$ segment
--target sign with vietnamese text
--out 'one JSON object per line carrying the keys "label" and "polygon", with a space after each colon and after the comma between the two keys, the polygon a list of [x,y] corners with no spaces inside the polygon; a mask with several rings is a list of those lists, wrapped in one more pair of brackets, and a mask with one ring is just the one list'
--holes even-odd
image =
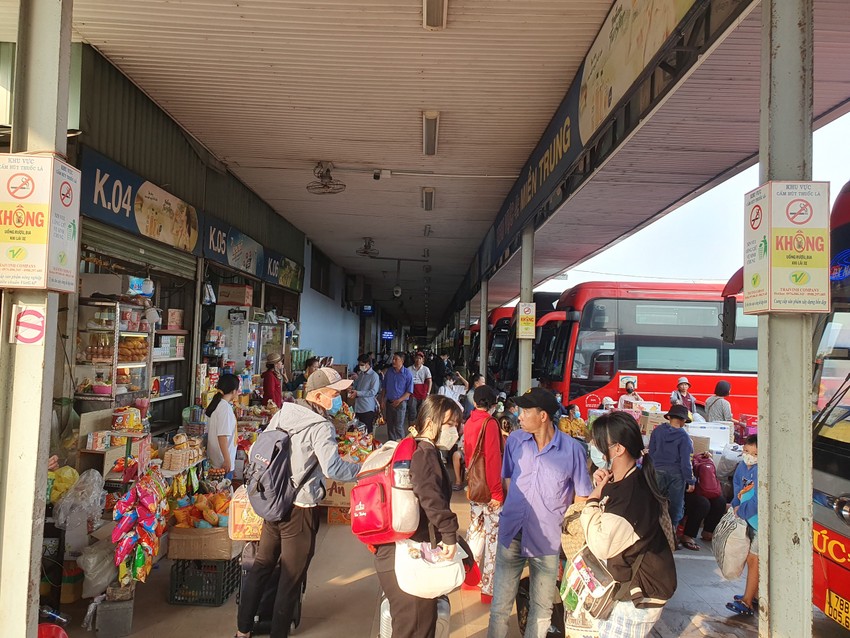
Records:
{"label": "sign with vietnamese text", "polygon": [[788,182],[772,181],[745,195],[744,252],[744,313],[759,314],[769,312],[791,312],[824,313],[830,310],[830,285],[829,184],[825,182]]}
{"label": "sign with vietnamese text", "polygon": [[517,303],[517,339],[534,339],[536,335],[536,307],[535,303]]}
{"label": "sign with vietnamese text", "polygon": [[0,288],[48,289],[60,292],[76,292],[78,264],[80,170],[54,157],[19,154],[1,154],[0,159]]}

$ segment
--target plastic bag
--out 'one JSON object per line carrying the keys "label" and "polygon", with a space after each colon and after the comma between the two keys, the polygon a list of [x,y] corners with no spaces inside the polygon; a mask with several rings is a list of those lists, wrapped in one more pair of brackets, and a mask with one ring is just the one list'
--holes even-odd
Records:
{"label": "plastic bag", "polygon": [[730,443],[725,445],[720,457],[716,463],[716,467],[718,479],[722,480],[733,475],[738,465],[742,459],[743,447],[737,444]]}
{"label": "plastic bag", "polygon": [[742,574],[750,548],[751,542],[747,534],[747,523],[736,515],[731,507],[721,519],[715,530],[712,543],[712,549],[718,565],[724,578],[728,580],[737,580]]}
{"label": "plastic bag", "polygon": [[75,560],[84,573],[84,577],[82,593],[82,598],[92,598],[105,592],[109,584],[117,578],[118,570],[113,563],[114,546],[107,538],[83,549],[80,556]]}
{"label": "plastic bag", "polygon": [[67,466],[63,466],[54,471],[54,481],[51,492],[51,501],[54,505],[79,479],[79,473],[73,467]]}
{"label": "plastic bag", "polygon": [[79,512],[89,519],[98,518],[101,514],[105,503],[104,480],[101,474],[92,468],[82,473],[79,479],[62,497],[57,503],[54,514],[56,528],[67,529],[69,518],[73,512]]}

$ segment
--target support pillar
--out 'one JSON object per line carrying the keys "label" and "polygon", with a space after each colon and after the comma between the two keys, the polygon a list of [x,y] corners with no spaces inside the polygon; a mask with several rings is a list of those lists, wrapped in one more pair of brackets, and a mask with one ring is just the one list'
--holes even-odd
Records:
{"label": "support pillar", "polygon": [[[521,259],[520,303],[529,303],[533,302],[533,263],[535,226],[531,223],[522,230]],[[518,394],[523,394],[531,388],[533,339],[518,339]],[[518,320],[514,328],[518,331],[519,325]]]}
{"label": "support pillar", "polygon": [[480,327],[479,336],[479,373],[485,376],[485,381],[487,378],[488,337],[488,279],[482,279],[480,289],[480,318],[479,323]]}
{"label": "support pillar", "polygon": [[[759,351],[759,499],[760,585],[759,636],[804,638],[812,636],[812,435],[811,431],[812,333],[812,316],[804,314],[768,314],[759,317],[758,347]],[[781,180],[798,181],[811,179],[812,149],[813,61],[813,0],[763,0],[760,145],[760,181]]]}
{"label": "support pillar", "polygon": [[[52,366],[56,357],[59,296],[51,291],[3,290],[0,327],[0,449],[0,607],[3,611],[3,635],[32,638],[36,637],[50,429],[54,376]],[[12,131],[11,152],[66,153],[70,72],[72,0],[55,0],[51,2],[20,2]],[[14,304],[43,306],[45,311],[45,340],[39,345],[9,345],[11,311]]]}

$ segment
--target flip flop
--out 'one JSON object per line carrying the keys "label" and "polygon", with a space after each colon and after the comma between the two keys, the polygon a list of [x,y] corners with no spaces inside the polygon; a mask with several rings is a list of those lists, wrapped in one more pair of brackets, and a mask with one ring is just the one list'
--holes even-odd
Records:
{"label": "flip flop", "polygon": [[700,551],[701,547],[693,540],[688,541],[682,540],[680,542],[683,547],[689,550],[694,551]]}
{"label": "flip flop", "polygon": [[732,602],[725,605],[727,609],[735,613],[736,615],[750,617],[754,614],[753,608],[749,607],[739,600],[736,600]]}
{"label": "flip flop", "polygon": [[[754,609],[758,607],[759,603],[758,598],[754,598],[752,601],[752,605]],[[735,601],[739,602],[743,600],[744,596],[742,595],[736,595],[733,597]]]}

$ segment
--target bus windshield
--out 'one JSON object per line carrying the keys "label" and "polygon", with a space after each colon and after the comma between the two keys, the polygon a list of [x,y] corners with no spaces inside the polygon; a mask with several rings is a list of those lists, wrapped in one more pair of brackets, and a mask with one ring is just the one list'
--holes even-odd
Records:
{"label": "bus windshield", "polygon": [[[850,305],[834,303],[834,312],[821,322],[816,333],[819,337],[815,352],[814,386],[812,395],[814,400],[813,413],[822,409],[835,395],[850,372]],[[846,444],[850,449],[850,397],[846,396],[839,399],[839,404],[828,416],[818,432],[818,439],[827,439],[834,443]]]}

